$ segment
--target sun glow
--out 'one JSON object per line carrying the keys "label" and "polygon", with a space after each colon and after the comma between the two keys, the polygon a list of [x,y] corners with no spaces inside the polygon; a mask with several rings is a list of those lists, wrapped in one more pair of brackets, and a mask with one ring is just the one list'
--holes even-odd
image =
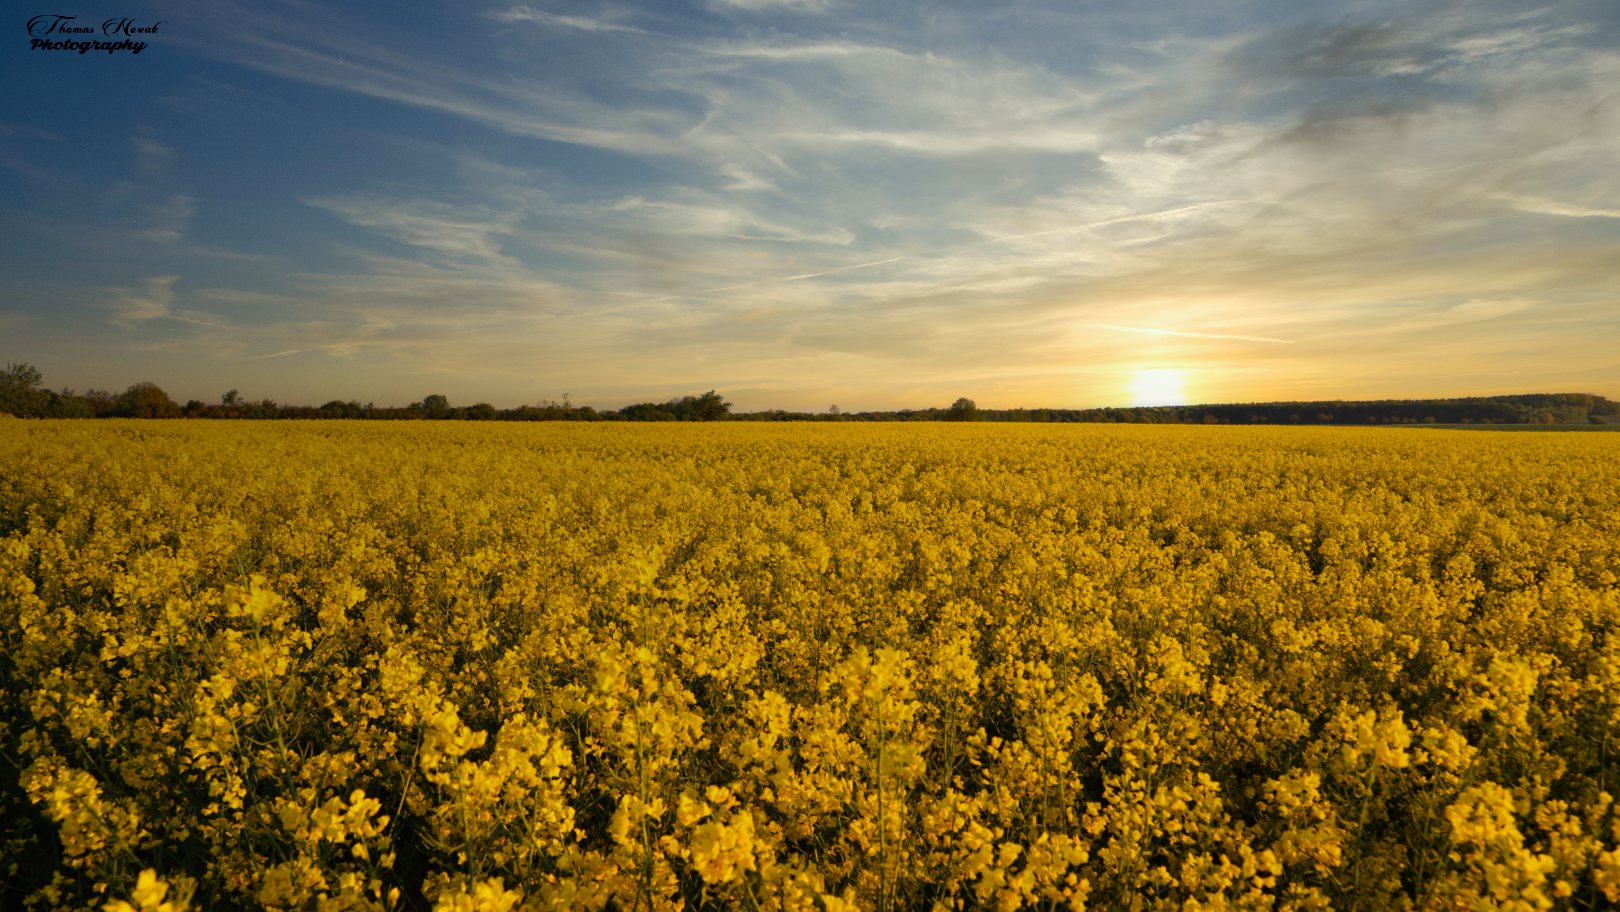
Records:
{"label": "sun glow", "polygon": [[1128,385],[1132,406],[1157,406],[1186,404],[1186,372],[1182,370],[1157,368],[1139,370],[1134,373]]}

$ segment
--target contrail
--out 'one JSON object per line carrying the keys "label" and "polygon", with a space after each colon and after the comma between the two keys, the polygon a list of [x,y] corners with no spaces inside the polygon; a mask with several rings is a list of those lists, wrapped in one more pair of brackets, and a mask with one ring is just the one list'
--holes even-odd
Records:
{"label": "contrail", "polygon": [[776,282],[799,281],[847,271],[871,267],[895,262],[903,258],[898,256],[880,260],[834,268],[819,272],[772,278],[758,280],[751,282],[718,287],[701,290],[697,293],[702,294],[746,288]]}
{"label": "contrail", "polygon": [[1002,236],[986,239],[977,243],[992,243],[1088,230],[1100,227],[1184,213],[1212,207],[1241,204],[1247,200],[1231,199],[1194,204],[1172,209],[1126,215],[1080,225],[1046,230],[1022,234]]}
{"label": "contrail", "polygon": [[1524,212],[1578,218],[1620,218],[1620,210],[1587,207],[1543,198],[1511,194],[1495,194],[1496,197],[1502,199],[1515,209]]}
{"label": "contrail", "polygon": [[1294,340],[1270,337],[1236,334],[1210,333],[1136,327],[1107,323],[1086,323],[1085,326],[1122,332],[1151,335],[1206,339],[1228,340],[1278,344],[1294,344]]}
{"label": "contrail", "polygon": [[793,281],[818,277],[835,273],[881,265],[898,261],[901,257],[897,256],[886,259],[830,269],[822,272],[791,276],[781,279],[781,281]]}

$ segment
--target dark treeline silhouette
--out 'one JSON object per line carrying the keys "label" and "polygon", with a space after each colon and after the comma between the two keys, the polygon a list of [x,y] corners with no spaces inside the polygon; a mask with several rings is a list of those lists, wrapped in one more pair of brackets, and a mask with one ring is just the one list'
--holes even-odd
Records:
{"label": "dark treeline silhouette", "polygon": [[[1044,408],[1024,409],[977,409],[977,421],[1198,424],[1365,425],[1440,424],[1539,424],[1620,423],[1620,403],[1595,394],[1561,393],[1439,399],[1280,402],[1085,409]],[[874,420],[952,420],[954,409],[871,413]]]}
{"label": "dark treeline silhouette", "polygon": [[969,398],[958,398],[950,407],[843,413],[835,404],[824,413],[773,410],[733,414],[730,403],[714,390],[657,403],[643,402],[608,411],[573,404],[567,399],[500,410],[487,402],[455,407],[440,393],[402,407],[334,400],[317,407],[247,400],[232,388],[216,404],[192,400],[179,405],[154,383],[140,382],[117,394],[93,389],[81,395],[66,389],[56,392],[43,388],[41,372],[27,364],[8,364],[0,376],[0,413],[23,417],[133,417],[137,418],[578,421],[946,421],[1093,423],[1341,425],[1459,424],[1478,425],[1620,424],[1620,402],[1586,393],[1538,394],[1441,399],[1287,402],[1086,409],[1048,408],[981,409]]}
{"label": "dark treeline silhouette", "polygon": [[805,413],[778,410],[733,416],[742,420],[781,421],[807,420],[836,421],[953,421],[1079,423],[1346,425],[1459,424],[1482,425],[1517,424],[1620,424],[1620,403],[1593,394],[1567,393],[1443,399],[1286,402],[1080,409],[1052,408],[981,409],[968,399],[960,399],[949,408],[905,409],[893,411],[849,412]]}
{"label": "dark treeline silhouette", "polygon": [[42,388],[42,374],[30,364],[8,364],[0,376],[0,413],[21,417],[110,417],[236,419],[301,419],[579,421],[620,420],[651,421],[712,421],[731,417],[731,404],[715,391],[675,398],[662,403],[647,402],[630,405],[616,411],[576,405],[565,396],[563,400],[500,410],[487,402],[454,407],[443,394],[432,394],[406,406],[382,406],[368,402],[333,400],[319,406],[281,404],[269,398],[255,401],[244,398],[236,389],[227,390],[215,404],[192,399],[181,406],[156,384],[140,382],[117,394],[93,389],[79,395],[66,388],[58,392]]}

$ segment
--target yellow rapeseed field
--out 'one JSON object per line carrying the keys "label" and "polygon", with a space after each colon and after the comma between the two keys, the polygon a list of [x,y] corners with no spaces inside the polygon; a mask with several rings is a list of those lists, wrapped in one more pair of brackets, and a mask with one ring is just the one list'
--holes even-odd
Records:
{"label": "yellow rapeseed field", "polygon": [[1247,909],[1599,909],[1620,898],[1620,435],[1466,433],[1422,430],[1000,425],[529,425],[437,423],[12,422],[0,434],[0,908],[126,910],[237,909]]}

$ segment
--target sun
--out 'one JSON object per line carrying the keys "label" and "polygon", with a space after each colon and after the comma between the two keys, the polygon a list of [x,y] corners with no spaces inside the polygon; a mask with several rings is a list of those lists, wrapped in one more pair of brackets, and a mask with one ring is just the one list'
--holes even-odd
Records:
{"label": "sun", "polygon": [[1134,371],[1129,385],[1132,406],[1142,407],[1186,404],[1186,372],[1178,369],[1153,368]]}

